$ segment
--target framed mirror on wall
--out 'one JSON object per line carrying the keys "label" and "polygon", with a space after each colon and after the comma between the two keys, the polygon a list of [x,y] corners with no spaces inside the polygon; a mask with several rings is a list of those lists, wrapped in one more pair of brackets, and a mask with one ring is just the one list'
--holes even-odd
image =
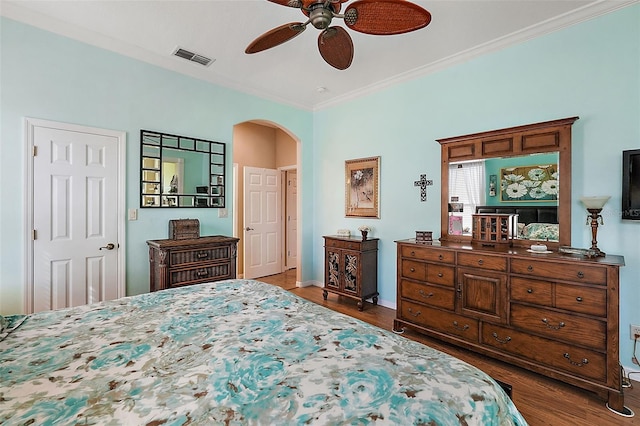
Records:
{"label": "framed mirror on wall", "polygon": [[530,245],[532,241],[542,240],[557,245],[571,245],[571,128],[578,116],[437,140],[441,146],[441,241],[471,242],[472,220],[473,214],[515,214],[518,218],[518,229],[514,241],[516,245]]}
{"label": "framed mirror on wall", "polygon": [[224,143],[145,130],[141,130],[140,136],[141,144],[141,208],[185,207],[198,208],[225,208],[225,171],[226,147]]}

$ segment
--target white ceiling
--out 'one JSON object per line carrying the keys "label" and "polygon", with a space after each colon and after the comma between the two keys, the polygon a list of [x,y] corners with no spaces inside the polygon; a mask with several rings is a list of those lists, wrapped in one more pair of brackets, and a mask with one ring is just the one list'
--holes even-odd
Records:
{"label": "white ceiling", "polygon": [[[355,54],[351,67],[343,71],[336,70],[323,61],[317,49],[318,30],[309,25],[301,35],[277,47],[252,55],[245,54],[244,50],[251,41],[268,30],[288,22],[304,22],[307,18],[297,9],[283,6],[264,0],[174,0],[170,1],[84,0],[66,1],[0,0],[0,12],[3,16],[95,45],[200,79],[248,93],[310,110],[325,107],[404,80],[420,76],[492,51],[542,35],[634,3],[639,0],[427,0],[413,1],[431,12],[433,21],[425,28],[408,34],[389,36],[372,36],[348,30],[353,39]],[[172,56],[177,46],[214,59],[214,63],[207,67]],[[332,23],[345,27],[341,20],[336,18]]]}

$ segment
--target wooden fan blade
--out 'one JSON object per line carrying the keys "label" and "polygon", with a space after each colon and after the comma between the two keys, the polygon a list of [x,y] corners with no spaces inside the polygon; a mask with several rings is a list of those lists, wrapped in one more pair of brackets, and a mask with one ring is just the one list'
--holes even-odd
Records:
{"label": "wooden fan blade", "polygon": [[303,4],[302,0],[268,0],[268,1],[285,6],[296,8],[301,8]]}
{"label": "wooden fan blade", "polygon": [[246,48],[245,53],[250,54],[259,52],[279,45],[295,37],[303,32],[306,27],[303,23],[295,22],[282,25],[271,30],[263,34],[250,43],[248,47]]}
{"label": "wooden fan blade", "polygon": [[416,30],[427,26],[431,21],[431,14],[420,6],[405,0],[357,0],[348,6],[344,14],[344,19],[345,23],[350,29],[367,34],[380,35],[387,35],[400,34]]}
{"label": "wooden fan blade", "polygon": [[351,64],[354,53],[353,43],[351,38],[347,32],[342,27],[332,26],[321,32],[318,39],[318,47],[321,55],[326,62],[332,66],[340,70],[347,69]]}

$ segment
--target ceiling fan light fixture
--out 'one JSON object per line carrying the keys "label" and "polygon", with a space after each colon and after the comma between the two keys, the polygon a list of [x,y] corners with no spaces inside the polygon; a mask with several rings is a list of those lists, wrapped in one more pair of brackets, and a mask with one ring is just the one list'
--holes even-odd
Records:
{"label": "ceiling fan light fixture", "polygon": [[309,19],[311,23],[316,29],[320,29],[322,30],[328,28],[330,25],[333,17],[333,13],[330,9],[323,7],[325,6],[321,3],[312,6],[309,15]]}

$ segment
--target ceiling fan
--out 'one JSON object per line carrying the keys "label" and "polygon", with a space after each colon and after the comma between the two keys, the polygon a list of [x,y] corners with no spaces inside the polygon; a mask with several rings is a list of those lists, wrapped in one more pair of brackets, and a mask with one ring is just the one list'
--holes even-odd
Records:
{"label": "ceiling fan", "polygon": [[375,35],[392,35],[410,32],[427,26],[431,20],[431,14],[420,6],[405,0],[357,0],[347,6],[343,14],[340,14],[342,4],[350,0],[267,0],[281,5],[301,9],[302,13],[308,17],[307,22],[292,22],[277,27],[259,36],[246,48],[245,53],[250,54],[260,52],[279,45],[295,37],[303,32],[310,22],[317,29],[322,30],[318,39],[318,48],[323,59],[332,66],[341,70],[347,69],[351,64],[354,52],[353,43],[351,38],[345,29],[339,26],[330,26],[333,18],[342,18],[347,27],[358,32]]}

